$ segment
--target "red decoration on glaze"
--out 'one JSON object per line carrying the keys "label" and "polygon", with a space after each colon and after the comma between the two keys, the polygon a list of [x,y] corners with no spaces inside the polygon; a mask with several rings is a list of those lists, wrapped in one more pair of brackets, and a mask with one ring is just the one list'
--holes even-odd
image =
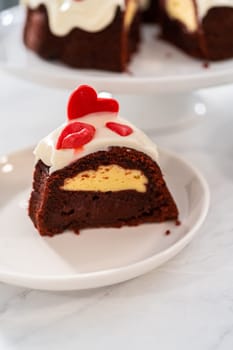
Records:
{"label": "red decoration on glaze", "polygon": [[63,130],[60,135],[57,142],[56,149],[75,149],[79,148],[88,143],[93,139],[95,132],[95,127],[86,123],[74,122],[69,124],[63,129]]}
{"label": "red decoration on glaze", "polygon": [[129,135],[133,133],[133,129],[130,127],[126,125],[113,122],[108,122],[104,125],[108,128],[119,135],[124,137]]}
{"label": "red decoration on glaze", "polygon": [[88,114],[99,112],[107,112],[118,113],[119,109],[119,105],[117,101],[113,99],[107,98],[98,98],[96,91],[91,87],[86,85],[82,85],[73,92],[70,97],[68,103],[67,111],[69,120],[80,118]]}

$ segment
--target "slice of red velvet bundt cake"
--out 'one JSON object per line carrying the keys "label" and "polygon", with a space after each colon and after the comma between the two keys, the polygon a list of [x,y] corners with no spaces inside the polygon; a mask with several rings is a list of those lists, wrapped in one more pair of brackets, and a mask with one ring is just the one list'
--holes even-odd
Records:
{"label": "slice of red velvet bundt cake", "polygon": [[116,100],[99,98],[93,88],[86,86],[81,86],[71,95],[68,105],[68,121],[41,141],[35,149],[35,153],[37,161],[34,174],[33,188],[29,205],[29,214],[35,226],[42,235],[54,235],[68,229],[75,231],[85,228],[98,227],[120,227],[124,225],[136,225],[148,222],[162,222],[168,220],[176,220],[178,216],[178,211],[175,203],[167,187],[159,166],[157,148],[147,137],[144,133],[126,121],[118,116],[118,104]]}

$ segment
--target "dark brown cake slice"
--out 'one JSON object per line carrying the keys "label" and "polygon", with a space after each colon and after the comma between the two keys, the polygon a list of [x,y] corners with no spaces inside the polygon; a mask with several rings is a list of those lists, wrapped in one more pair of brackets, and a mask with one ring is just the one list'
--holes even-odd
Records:
{"label": "dark brown cake slice", "polygon": [[[205,7],[201,3],[202,0],[193,0],[188,2],[189,4],[186,9],[186,13],[184,10],[184,4],[182,0],[175,1],[173,0],[160,0],[161,8],[161,13],[160,17],[162,28],[162,38],[172,43],[190,55],[195,57],[213,61],[225,59],[233,57],[233,41],[230,34],[233,29],[233,6],[223,6],[224,2],[219,2],[219,5],[211,6],[211,3]],[[172,8],[171,4],[175,6]]]}
{"label": "dark brown cake slice", "polygon": [[94,89],[88,86],[81,86],[71,95],[68,105],[68,122],[54,131],[41,141],[35,149],[35,153],[37,161],[34,173],[33,188],[29,203],[29,215],[41,235],[53,235],[69,229],[77,232],[81,229],[96,227],[120,227],[124,225],[132,226],[150,222],[159,222],[178,219],[178,211],[175,203],[167,187],[159,166],[158,153],[157,148],[145,134],[125,120],[117,116],[119,107],[117,101],[98,97]]}
{"label": "dark brown cake slice", "polygon": [[[100,20],[92,9],[92,4],[87,0],[80,2],[73,0],[75,4],[71,5],[78,11],[78,8],[84,6],[86,1],[90,3],[90,12],[87,8],[83,13],[81,11],[74,26],[67,24],[69,17],[73,20],[74,16],[72,14],[73,8],[65,10],[63,15],[60,10],[61,3],[56,0],[57,4],[52,7],[44,0],[38,1],[38,7],[32,7],[30,0],[24,0],[27,7],[27,12],[23,38],[25,45],[44,59],[53,60],[58,60],[70,66],[78,68],[87,68],[116,71],[121,72],[126,70],[129,61],[132,55],[137,49],[140,38],[140,12],[138,7],[137,0],[127,0],[124,9],[118,6],[119,1],[116,0],[116,4],[114,8],[114,15],[112,19],[112,8],[102,16],[103,26]],[[106,21],[106,16],[110,17],[112,21]],[[98,2],[95,0],[93,6],[98,6]],[[82,16],[86,16],[86,24],[85,21]],[[100,8],[98,13],[101,13]]]}
{"label": "dark brown cake slice", "polygon": [[[80,159],[63,169],[49,175],[49,168],[41,160],[37,163],[34,176],[33,190],[30,201],[29,214],[35,226],[42,235],[53,235],[62,232],[67,229],[77,232],[81,229],[97,227],[120,227],[124,225],[137,225],[148,222],[162,222],[168,220],[176,220],[178,216],[178,211],[175,203],[166,185],[159,167],[151,158],[141,152],[123,147],[113,147],[107,151],[100,151]],[[145,180],[145,189],[141,192],[132,188],[127,190],[112,190],[115,185],[110,186],[108,190],[100,191],[86,190],[96,179],[98,173],[102,172],[102,182],[111,183],[111,171],[116,166],[122,168],[122,177],[118,181],[127,182],[127,177],[138,177],[138,184]],[[76,190],[71,190],[67,184],[79,176],[76,185]]]}

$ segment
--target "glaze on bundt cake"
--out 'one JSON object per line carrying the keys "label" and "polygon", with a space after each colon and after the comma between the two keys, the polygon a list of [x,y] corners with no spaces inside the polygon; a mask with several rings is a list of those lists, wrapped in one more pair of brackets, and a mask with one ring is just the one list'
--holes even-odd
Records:
{"label": "glaze on bundt cake", "polygon": [[157,148],[147,137],[144,133],[123,119],[117,116],[118,112],[118,104],[116,100],[99,98],[94,90],[87,86],[80,86],[71,96],[68,106],[68,122],[54,131],[41,141],[35,149],[36,161],[32,191],[29,203],[29,214],[35,226],[42,235],[54,235],[69,229],[77,232],[81,229],[96,227],[120,227],[124,225],[138,225],[143,223],[158,222],[177,219],[178,213],[177,207],[167,187],[159,166]]}
{"label": "glaze on bundt cake", "polygon": [[140,37],[140,10],[137,0],[88,0],[82,1],[72,0],[68,1],[62,0],[22,0],[21,2],[26,6],[27,12],[24,30],[24,42],[27,47],[35,52],[43,58],[51,60],[59,60],[70,66],[78,68],[89,68],[116,71],[125,71],[128,63],[132,55],[137,49]]}

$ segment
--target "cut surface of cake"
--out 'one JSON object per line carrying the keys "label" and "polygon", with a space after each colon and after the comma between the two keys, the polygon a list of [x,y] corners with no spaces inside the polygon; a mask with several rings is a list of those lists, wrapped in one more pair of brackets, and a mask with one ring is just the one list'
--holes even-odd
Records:
{"label": "cut surface of cake", "polygon": [[58,60],[70,66],[78,68],[89,68],[116,71],[125,71],[128,63],[132,55],[137,49],[140,38],[140,12],[137,0],[87,0],[83,1],[71,0],[20,0],[26,6],[27,12],[24,30],[24,42],[27,47],[35,52],[44,59]]}
{"label": "cut surface of cake", "polygon": [[187,53],[192,56],[209,60],[220,60],[233,57],[233,42],[231,34],[233,29],[233,0],[160,0],[161,10],[162,37],[182,49]]}
{"label": "cut surface of cake", "polygon": [[41,235],[52,235],[60,233],[68,229],[77,232],[81,229],[89,228],[130,226],[146,223],[174,220],[178,219],[178,210],[174,200],[168,189],[159,166],[157,147],[142,131],[118,116],[118,104],[116,100],[98,97],[94,89],[88,86],[81,86],[71,95],[68,105],[68,121],[39,142],[35,150],[36,162],[34,174],[33,187],[29,203],[29,214],[35,226]]}

